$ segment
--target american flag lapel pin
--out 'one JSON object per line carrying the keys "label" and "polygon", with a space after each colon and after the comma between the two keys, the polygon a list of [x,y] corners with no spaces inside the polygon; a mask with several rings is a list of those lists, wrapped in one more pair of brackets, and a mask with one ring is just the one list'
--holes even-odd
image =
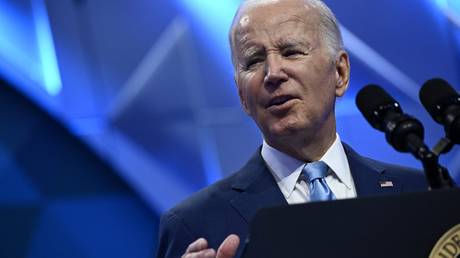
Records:
{"label": "american flag lapel pin", "polygon": [[380,182],[380,187],[384,188],[388,187],[392,187],[394,186],[392,181],[386,180],[384,181],[380,181],[379,184]]}

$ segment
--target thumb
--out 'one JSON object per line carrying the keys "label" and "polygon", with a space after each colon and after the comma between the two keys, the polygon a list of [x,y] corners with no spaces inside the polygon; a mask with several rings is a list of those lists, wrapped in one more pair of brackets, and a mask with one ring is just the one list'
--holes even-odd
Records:
{"label": "thumb", "polygon": [[216,258],[233,258],[235,255],[240,242],[240,240],[238,236],[234,234],[231,234],[224,240],[218,249]]}

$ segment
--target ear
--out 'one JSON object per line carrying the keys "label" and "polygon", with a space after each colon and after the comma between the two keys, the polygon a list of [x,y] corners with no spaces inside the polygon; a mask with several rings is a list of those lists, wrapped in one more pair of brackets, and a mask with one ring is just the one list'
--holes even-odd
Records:
{"label": "ear", "polygon": [[338,56],[336,60],[336,90],[335,88],[336,97],[342,97],[345,93],[348,88],[349,84],[350,76],[350,66],[349,57],[346,51],[341,50],[343,51],[340,51]]}
{"label": "ear", "polygon": [[238,90],[238,94],[240,99],[240,103],[243,109],[246,114],[250,115],[250,113],[245,96],[241,87],[239,83],[239,79],[237,73],[235,72],[234,78],[235,84]]}

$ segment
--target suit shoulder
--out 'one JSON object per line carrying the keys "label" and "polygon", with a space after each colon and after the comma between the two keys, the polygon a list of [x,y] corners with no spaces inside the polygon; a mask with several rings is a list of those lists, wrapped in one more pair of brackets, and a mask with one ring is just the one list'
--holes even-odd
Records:
{"label": "suit shoulder", "polygon": [[424,175],[422,170],[410,167],[385,162],[376,160],[369,158],[365,157],[365,158],[368,162],[381,167],[384,168],[386,173],[389,173],[397,175],[405,175],[413,177],[423,177]]}
{"label": "suit shoulder", "polygon": [[405,166],[379,161],[369,158],[365,157],[364,159],[368,162],[383,169],[384,171],[383,173],[389,178],[396,178],[402,182],[406,186],[407,190],[426,190],[428,186],[424,173],[422,170]]}
{"label": "suit shoulder", "polygon": [[355,150],[345,143],[343,144],[350,163],[350,159],[356,160],[360,163],[362,163],[367,167],[372,168],[377,171],[384,171],[385,174],[390,175],[406,177],[424,178],[423,171],[417,169],[385,162],[377,160],[358,154]]}
{"label": "suit shoulder", "polygon": [[217,208],[221,209],[223,205],[228,205],[228,200],[232,199],[237,192],[232,186],[239,172],[237,172],[206,187],[193,194],[182,201],[166,213],[165,216],[174,216],[178,218],[187,218],[203,212],[203,210],[214,210]]}

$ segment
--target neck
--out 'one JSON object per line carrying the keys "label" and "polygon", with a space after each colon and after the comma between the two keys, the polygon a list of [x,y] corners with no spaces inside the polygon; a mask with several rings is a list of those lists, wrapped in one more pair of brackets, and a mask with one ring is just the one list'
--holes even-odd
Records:
{"label": "neck", "polygon": [[336,138],[336,133],[335,122],[331,128],[323,128],[315,131],[315,133],[310,134],[304,133],[296,135],[291,135],[282,139],[274,140],[269,139],[265,139],[268,144],[274,148],[295,158],[302,161],[307,162],[317,161],[321,159],[329,148],[334,142]]}

